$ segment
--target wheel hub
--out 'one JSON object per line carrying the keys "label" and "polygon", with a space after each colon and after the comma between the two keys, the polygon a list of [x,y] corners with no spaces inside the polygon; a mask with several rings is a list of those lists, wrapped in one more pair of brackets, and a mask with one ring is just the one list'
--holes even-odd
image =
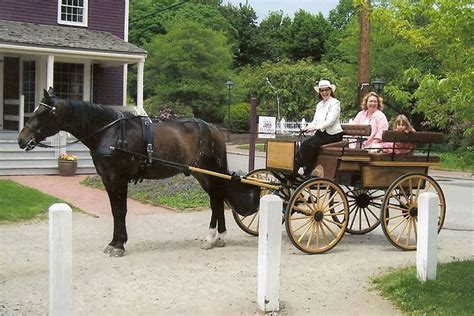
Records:
{"label": "wheel hub", "polygon": [[355,199],[357,206],[359,206],[361,208],[366,208],[370,204],[371,198],[368,194],[364,193],[363,194],[356,196]]}
{"label": "wheel hub", "polygon": [[322,211],[316,211],[314,215],[313,216],[316,222],[317,221],[319,222],[323,220],[324,215]]}
{"label": "wheel hub", "polygon": [[409,212],[410,216],[413,217],[417,217],[418,210],[417,207],[412,207]]}

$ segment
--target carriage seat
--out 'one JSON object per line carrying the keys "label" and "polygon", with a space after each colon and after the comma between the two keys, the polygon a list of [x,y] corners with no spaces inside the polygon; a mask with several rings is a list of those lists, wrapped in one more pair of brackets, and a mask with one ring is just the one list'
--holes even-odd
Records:
{"label": "carriage seat", "polygon": [[[364,137],[370,135],[371,131],[371,125],[349,124],[341,124],[344,136],[349,136],[352,140],[345,139],[339,142],[332,143],[321,146],[320,149],[319,154],[334,156],[341,156],[344,151],[344,155],[354,155],[352,156],[366,155],[368,152],[365,150],[360,148],[360,144],[364,141]],[[354,141],[354,138],[358,144],[357,148],[350,148],[349,143]]]}
{"label": "carriage seat", "polygon": [[430,145],[434,143],[441,143],[444,138],[444,134],[432,132],[414,132],[408,133],[392,131],[383,131],[382,140],[384,142],[392,142],[417,144],[422,144],[425,148],[415,148],[416,153],[401,154],[387,153],[369,153],[371,161],[395,161],[418,162],[424,162],[437,163],[440,161],[440,157],[430,155],[431,147]]}

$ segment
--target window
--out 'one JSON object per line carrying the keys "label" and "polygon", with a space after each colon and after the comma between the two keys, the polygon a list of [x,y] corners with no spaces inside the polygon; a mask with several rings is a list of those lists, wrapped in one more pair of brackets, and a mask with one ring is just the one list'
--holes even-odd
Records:
{"label": "window", "polygon": [[57,96],[63,99],[78,100],[83,100],[84,92],[84,64],[62,63],[55,63],[54,68],[54,89]]}
{"label": "window", "polygon": [[35,91],[36,87],[35,85],[36,79],[35,81],[36,73],[36,61],[23,61],[23,85],[24,105],[24,109],[25,113],[32,113],[36,105],[35,102]]}
{"label": "window", "polygon": [[88,14],[87,10],[88,4],[88,0],[58,0],[58,23],[61,24],[81,26],[87,26],[87,16]]}

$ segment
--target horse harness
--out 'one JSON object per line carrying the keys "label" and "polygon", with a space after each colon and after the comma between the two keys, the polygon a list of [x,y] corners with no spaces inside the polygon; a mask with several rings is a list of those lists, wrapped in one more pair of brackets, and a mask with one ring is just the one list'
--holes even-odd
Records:
{"label": "horse harness", "polygon": [[[139,153],[128,151],[127,132],[126,120],[120,121],[119,134],[115,147],[111,146],[111,149],[119,151],[130,155],[130,159],[139,163],[138,170],[133,179],[134,183],[141,182],[143,179],[147,168],[151,166],[154,162],[181,170],[186,176],[190,176],[190,170],[185,166],[181,164],[168,161],[161,160],[153,157],[154,149],[153,145],[154,141],[154,134],[152,128],[153,122],[148,116],[140,116],[140,120],[142,129],[143,141],[143,146],[145,155]],[[212,132],[209,124],[201,120],[193,118],[194,119],[186,119],[186,122],[195,122],[199,128],[199,144],[196,155],[197,158],[191,164],[191,166],[199,166],[203,159],[210,157],[214,157],[215,151],[215,144],[212,136]],[[205,144],[202,136],[204,133],[208,133],[210,143]],[[217,157],[217,162],[220,166],[222,163],[221,159]],[[205,150],[206,144],[210,150],[208,154]]]}
{"label": "horse harness", "polygon": [[[153,149],[154,137],[152,129],[153,121],[147,116],[133,116],[129,117],[125,116],[123,112],[118,112],[118,117],[111,122],[89,134],[85,137],[60,147],[64,147],[81,141],[106,130],[119,123],[118,134],[119,134],[115,145],[111,145],[107,148],[101,148],[89,151],[92,158],[96,158],[111,157],[115,151],[129,154],[132,161],[138,161],[139,165],[137,174],[133,178],[135,185],[138,181],[142,182],[146,169],[156,162],[179,169],[187,176],[191,175],[187,166],[176,163],[153,158],[154,148]],[[211,129],[208,123],[196,118],[182,119],[177,121],[195,122],[199,128],[199,144],[196,155],[197,158],[191,164],[191,166],[199,166],[203,159],[215,156],[215,145]],[[140,124],[142,128],[144,155],[139,153],[128,151],[127,128],[127,121],[138,117],[140,120]],[[40,101],[39,106],[44,106],[54,114],[57,108]],[[205,144],[202,136],[206,132],[210,143]],[[35,133],[39,132],[27,123],[24,125]],[[41,147],[58,147],[40,143],[36,144]],[[217,157],[217,162],[220,166],[222,163],[221,159]],[[206,144],[210,150],[207,155],[205,149]],[[203,126],[207,127],[204,130]]]}

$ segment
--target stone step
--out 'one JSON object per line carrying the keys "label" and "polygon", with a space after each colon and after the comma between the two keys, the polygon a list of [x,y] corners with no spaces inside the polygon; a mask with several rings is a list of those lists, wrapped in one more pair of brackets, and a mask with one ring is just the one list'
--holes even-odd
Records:
{"label": "stone step", "polygon": [[[57,158],[53,157],[49,158],[37,158],[33,159],[29,158],[23,158],[11,159],[0,157],[0,168],[6,169],[9,168],[19,168],[23,167],[28,168],[42,168],[56,166],[57,168]],[[80,167],[84,166],[85,167],[93,167],[92,159],[78,159],[78,166]]]}
{"label": "stone step", "polygon": [[[14,168],[4,169],[0,167],[0,176],[13,175],[55,175],[59,174],[59,171],[57,165],[53,167],[41,168]],[[76,174],[96,174],[96,171],[94,167],[78,167]]]}

